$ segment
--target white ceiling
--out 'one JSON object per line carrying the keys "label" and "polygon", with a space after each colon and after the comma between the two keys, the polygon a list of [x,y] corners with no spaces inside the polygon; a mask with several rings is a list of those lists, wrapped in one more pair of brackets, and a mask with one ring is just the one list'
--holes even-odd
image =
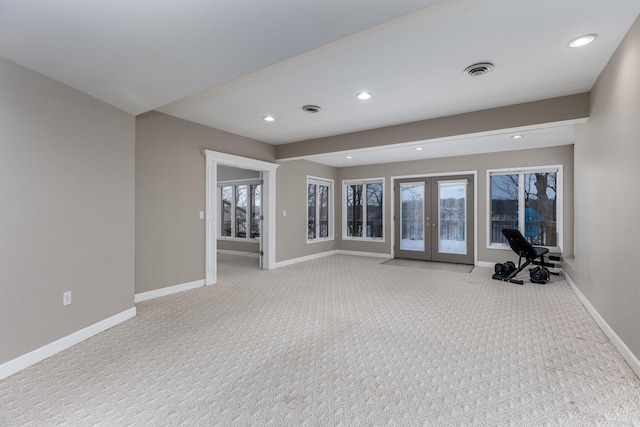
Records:
{"label": "white ceiling", "polygon": [[[0,0],[0,55],[137,115],[152,109],[275,145],[588,91],[639,13],[639,0],[401,0],[286,0],[134,1],[128,0],[64,1]],[[468,135],[428,143],[435,157],[496,150],[502,129],[495,135]],[[570,137],[562,127],[549,128],[544,138],[531,134],[520,145],[572,143],[572,128]],[[366,157],[370,164],[406,156],[404,145],[377,149]],[[464,67],[483,60],[496,64],[494,72],[474,79],[462,74]],[[596,43],[580,49],[568,48],[570,39],[586,33],[597,33]],[[314,160],[342,164],[344,152],[333,156],[313,156]],[[303,104],[318,104],[323,110],[314,116],[301,111]],[[374,94],[370,101],[360,101],[354,96],[363,89]],[[269,124],[261,118],[272,114],[277,120]]]}

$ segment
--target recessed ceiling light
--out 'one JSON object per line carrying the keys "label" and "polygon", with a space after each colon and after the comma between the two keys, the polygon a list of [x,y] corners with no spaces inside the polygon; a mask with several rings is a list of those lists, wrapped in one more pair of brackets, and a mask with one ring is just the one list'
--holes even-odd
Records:
{"label": "recessed ceiling light", "polygon": [[422,147],[416,147],[415,150],[418,151],[422,151],[425,149]]}
{"label": "recessed ceiling light", "polygon": [[511,136],[511,139],[520,139],[524,137],[523,135],[515,135]]}
{"label": "recessed ceiling light", "polygon": [[352,159],[353,157],[349,155],[344,158],[348,159]]}
{"label": "recessed ceiling light", "polygon": [[597,37],[597,35],[593,34],[589,34],[578,37],[570,42],[569,45],[571,47],[581,47],[589,44],[593,42]]}
{"label": "recessed ceiling light", "polygon": [[275,119],[273,116],[267,116],[263,117],[263,120],[268,122],[272,122],[276,120]]}
{"label": "recessed ceiling light", "polygon": [[368,92],[362,92],[357,95],[357,97],[358,99],[363,100],[367,100],[371,98],[372,96],[372,94]]}

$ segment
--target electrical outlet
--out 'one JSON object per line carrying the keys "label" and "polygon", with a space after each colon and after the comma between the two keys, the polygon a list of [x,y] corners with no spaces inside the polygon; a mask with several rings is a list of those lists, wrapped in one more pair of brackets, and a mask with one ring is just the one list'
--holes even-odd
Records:
{"label": "electrical outlet", "polygon": [[72,295],[71,291],[68,291],[63,293],[63,306],[65,306],[70,305],[72,300],[71,295]]}

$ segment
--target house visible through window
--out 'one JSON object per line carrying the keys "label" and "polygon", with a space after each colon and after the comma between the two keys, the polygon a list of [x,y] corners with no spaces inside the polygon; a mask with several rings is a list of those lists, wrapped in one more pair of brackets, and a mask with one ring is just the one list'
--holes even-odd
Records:
{"label": "house visible through window", "polygon": [[489,171],[490,199],[490,224],[488,232],[490,245],[501,246],[507,243],[501,231],[503,228],[517,229],[533,244],[559,249],[562,241],[561,226],[561,203],[560,198],[562,169],[560,165],[555,167],[515,170]]}
{"label": "house visible through window", "polygon": [[380,239],[384,238],[383,231],[383,179],[374,179],[376,180],[356,181],[348,181],[344,183],[343,194],[343,238],[352,239]]}
{"label": "house visible through window", "polygon": [[222,209],[219,236],[232,239],[258,239],[260,235],[261,195],[261,188],[259,182],[249,182],[247,183],[229,185],[224,183],[220,185],[220,193],[221,201],[220,205]]}
{"label": "house visible through window", "polygon": [[333,185],[332,181],[309,177],[307,178],[307,195],[308,221],[307,240],[308,242],[324,240],[331,240],[333,237],[333,219],[331,202],[333,195],[332,189]]}

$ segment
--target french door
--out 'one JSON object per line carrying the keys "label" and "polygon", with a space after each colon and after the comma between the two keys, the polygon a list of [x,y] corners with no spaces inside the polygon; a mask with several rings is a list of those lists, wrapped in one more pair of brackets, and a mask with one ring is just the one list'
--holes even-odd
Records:
{"label": "french door", "polygon": [[402,258],[469,264],[474,264],[474,232],[473,203],[473,175],[426,177],[397,180],[394,187],[395,225],[395,257]]}

